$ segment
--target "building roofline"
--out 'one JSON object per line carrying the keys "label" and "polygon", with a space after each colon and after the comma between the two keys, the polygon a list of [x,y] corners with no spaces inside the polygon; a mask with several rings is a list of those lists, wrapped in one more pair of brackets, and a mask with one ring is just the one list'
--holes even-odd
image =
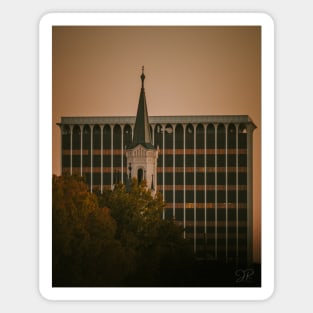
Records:
{"label": "building roofline", "polygon": [[[255,128],[257,127],[251,118],[247,115],[182,115],[178,116],[149,116],[150,125],[163,124],[186,124],[201,123],[205,124],[226,123],[234,123],[252,124]],[[87,124],[100,125],[106,125],[126,124],[135,125],[136,116],[107,116],[103,117],[99,116],[95,117],[95,116],[75,116],[71,117],[61,117],[61,122],[56,125],[83,125]]]}

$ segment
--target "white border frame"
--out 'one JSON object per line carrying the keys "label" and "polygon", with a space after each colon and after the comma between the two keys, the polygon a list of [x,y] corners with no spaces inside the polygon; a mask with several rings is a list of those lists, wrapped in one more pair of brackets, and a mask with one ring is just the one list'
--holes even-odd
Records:
{"label": "white border frame", "polygon": [[[264,300],[270,297],[274,291],[274,131],[274,22],[269,15],[262,13],[50,13],[41,18],[39,28],[39,289],[42,296],[49,300]],[[57,25],[122,26],[151,26],[155,25],[180,26],[262,26],[261,44],[262,54],[262,111],[261,115],[262,125],[267,125],[261,129],[262,165],[262,200],[261,220],[262,272],[261,279],[262,287],[202,288],[52,288],[52,228],[51,224],[52,184],[51,180],[52,150],[52,27]]]}

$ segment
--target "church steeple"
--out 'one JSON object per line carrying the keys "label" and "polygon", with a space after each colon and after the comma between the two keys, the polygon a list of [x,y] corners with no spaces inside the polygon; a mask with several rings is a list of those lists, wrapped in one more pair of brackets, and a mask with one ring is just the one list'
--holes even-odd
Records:
{"label": "church steeple", "polygon": [[144,87],[144,81],[145,77],[144,72],[144,66],[142,66],[142,73],[141,77],[142,83],[142,90]]}
{"label": "church steeple", "polygon": [[141,82],[142,82],[140,96],[138,105],[135,125],[134,130],[133,142],[132,143],[131,148],[133,148],[140,144],[146,148],[150,149],[154,149],[154,146],[152,145],[151,134],[150,126],[148,116],[146,99],[144,85],[145,76],[144,71],[144,66],[142,67]]}
{"label": "church steeple", "polygon": [[150,125],[149,123],[145,93],[144,84],[145,76],[144,71],[144,67],[142,67],[141,82],[141,89],[137,112],[135,124],[132,144],[125,150],[127,162],[129,165],[129,176],[128,183],[132,177],[137,179],[139,184],[142,180],[146,181],[147,188],[151,189],[152,193],[155,194],[157,190],[157,183],[156,179],[157,175],[157,166],[158,150],[152,145]]}

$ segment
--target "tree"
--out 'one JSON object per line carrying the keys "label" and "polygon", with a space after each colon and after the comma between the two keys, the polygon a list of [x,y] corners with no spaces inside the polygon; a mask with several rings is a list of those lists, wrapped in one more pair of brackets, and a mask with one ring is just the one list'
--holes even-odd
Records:
{"label": "tree", "polygon": [[115,237],[117,225],[107,208],[99,208],[97,197],[88,191],[88,188],[82,178],[73,176],[53,176],[52,181],[52,223],[53,275],[53,286],[96,286],[100,285],[113,286],[118,286],[132,268],[133,253],[129,249],[125,249]]}
{"label": "tree", "polygon": [[165,204],[160,193],[153,195],[144,182],[140,184],[134,178],[128,191],[124,184],[117,184],[112,191],[98,195],[100,204],[109,208],[112,216],[115,220],[117,224],[116,235],[116,239],[119,240],[122,246],[130,248],[135,252],[136,264],[135,271],[131,272],[124,284],[132,286],[154,286],[172,284],[177,284],[177,279],[183,277],[177,274],[185,270],[193,260],[193,254],[183,238],[182,233],[182,228],[175,225],[173,221],[169,220],[163,220],[162,215]]}

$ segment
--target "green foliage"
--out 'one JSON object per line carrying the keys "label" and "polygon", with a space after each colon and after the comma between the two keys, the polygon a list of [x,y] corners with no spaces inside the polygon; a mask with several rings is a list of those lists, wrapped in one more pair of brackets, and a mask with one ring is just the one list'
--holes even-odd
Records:
{"label": "green foliage", "polygon": [[182,237],[182,229],[178,227],[171,221],[162,219],[162,213],[165,206],[161,194],[153,195],[146,187],[144,182],[139,185],[134,178],[128,191],[123,184],[115,185],[114,190],[96,194],[89,192],[86,183],[79,177],[69,176],[53,177],[53,201],[52,205],[53,241],[53,286],[165,286],[178,283],[182,272],[187,270],[193,260],[193,255]]}
{"label": "green foliage", "polygon": [[87,186],[81,178],[70,176],[63,176],[59,177],[53,176],[52,192],[53,196],[52,201],[53,261],[53,286],[96,286],[101,285],[114,286],[119,284],[132,268],[133,253],[128,249],[124,249],[119,242],[115,239],[116,229],[117,225],[107,208],[99,208],[97,197],[88,191]]}

